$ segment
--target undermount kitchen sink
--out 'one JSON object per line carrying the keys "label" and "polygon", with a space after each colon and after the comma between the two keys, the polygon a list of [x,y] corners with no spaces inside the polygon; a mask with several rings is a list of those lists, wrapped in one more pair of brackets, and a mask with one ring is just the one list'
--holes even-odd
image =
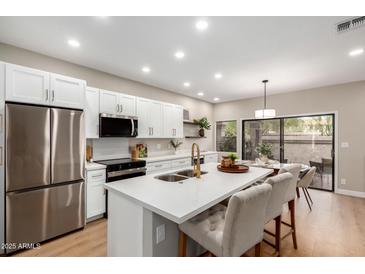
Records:
{"label": "undermount kitchen sink", "polygon": [[[191,169],[188,169],[184,170],[178,171],[174,173],[165,174],[157,176],[154,178],[161,180],[169,182],[180,182],[180,183],[185,180],[196,176],[195,174],[194,176],[194,171]],[[201,171],[201,175],[206,174],[209,172]]]}
{"label": "undermount kitchen sink", "polygon": [[[191,169],[188,169],[184,170],[176,172],[176,174],[188,177],[194,177],[197,175],[194,175],[194,171]],[[209,172],[201,171],[201,175],[203,175]]]}
{"label": "undermount kitchen sink", "polygon": [[157,176],[154,178],[169,182],[178,182],[188,179],[187,177],[182,176],[174,174],[166,174],[158,176]]}

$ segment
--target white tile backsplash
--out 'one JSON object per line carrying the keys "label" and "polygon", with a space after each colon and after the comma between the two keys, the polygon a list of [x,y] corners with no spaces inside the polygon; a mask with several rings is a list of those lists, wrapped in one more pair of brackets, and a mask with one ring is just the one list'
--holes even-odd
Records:
{"label": "white tile backsplash", "polygon": [[93,159],[96,160],[116,159],[119,158],[129,158],[130,156],[129,147],[129,143],[127,138],[101,138],[99,139],[94,139],[92,140],[93,152]]}

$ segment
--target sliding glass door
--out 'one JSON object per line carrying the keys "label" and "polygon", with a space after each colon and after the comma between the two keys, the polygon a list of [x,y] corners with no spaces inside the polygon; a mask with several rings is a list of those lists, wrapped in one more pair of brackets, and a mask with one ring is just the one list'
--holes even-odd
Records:
{"label": "sliding glass door", "polygon": [[315,177],[311,185],[312,188],[333,191],[334,187],[334,114],[323,115],[301,116],[259,120],[246,120],[242,122],[243,133],[242,148],[242,158],[248,160],[254,160],[260,156],[255,151],[256,146],[260,143],[270,143],[272,146],[272,154],[271,159],[279,160],[282,163],[299,163],[311,166],[315,166],[317,170]]}
{"label": "sliding glass door", "polygon": [[280,160],[280,119],[266,119],[264,120],[256,120],[244,121],[243,128],[244,135],[243,152],[243,159],[250,160],[254,160],[259,157],[258,153],[255,150],[258,144],[263,143],[268,143],[272,145],[272,154],[270,158]]}

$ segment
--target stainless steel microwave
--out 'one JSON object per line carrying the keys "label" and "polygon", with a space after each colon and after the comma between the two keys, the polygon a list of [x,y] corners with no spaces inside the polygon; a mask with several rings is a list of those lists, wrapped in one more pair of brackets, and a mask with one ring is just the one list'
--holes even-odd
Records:
{"label": "stainless steel microwave", "polygon": [[138,121],[137,117],[132,116],[128,116],[114,115],[102,113],[99,117],[99,136],[102,137],[137,137],[138,133]]}

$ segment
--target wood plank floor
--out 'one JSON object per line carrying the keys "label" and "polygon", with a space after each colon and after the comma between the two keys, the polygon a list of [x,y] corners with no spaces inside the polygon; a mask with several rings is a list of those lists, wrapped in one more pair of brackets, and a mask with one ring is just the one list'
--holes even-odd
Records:
{"label": "wood plank floor", "polygon": [[[287,237],[282,243],[282,256],[365,256],[365,199],[351,197],[315,190],[309,190],[311,194],[314,204],[312,212],[310,212],[303,196],[296,201],[297,211],[296,219],[297,221],[297,227],[298,249],[293,248],[291,237]],[[88,224],[84,229],[42,244],[41,248],[36,250],[29,250],[16,253],[14,256],[106,256],[106,233],[107,221],[103,219]],[[263,256],[269,256],[273,254],[273,249],[264,243],[263,248]],[[284,214],[284,220],[289,221],[289,216],[286,211]],[[284,234],[287,231],[285,226],[281,226]],[[250,250],[247,254],[252,255],[254,250]],[[272,224],[269,224],[267,228],[272,229]]]}

